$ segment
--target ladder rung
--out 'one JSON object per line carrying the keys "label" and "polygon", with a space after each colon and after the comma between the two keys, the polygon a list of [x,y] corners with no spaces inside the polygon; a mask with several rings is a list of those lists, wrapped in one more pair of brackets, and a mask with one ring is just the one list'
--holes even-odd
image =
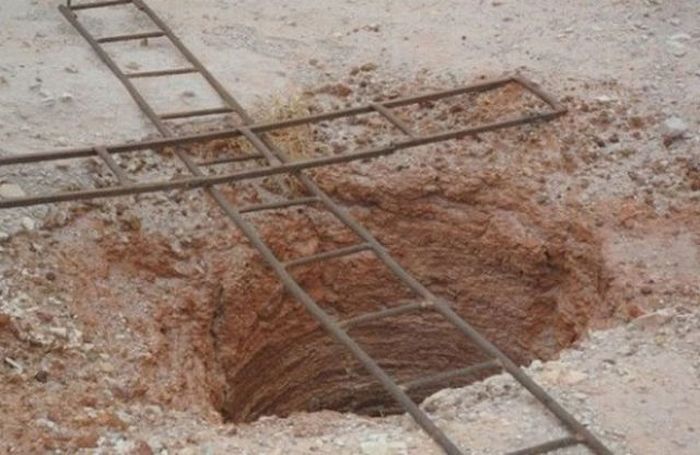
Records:
{"label": "ladder rung", "polygon": [[97,40],[98,43],[108,43],[135,40],[150,38],[156,38],[165,36],[165,33],[161,31],[153,31],[151,32],[147,32],[131,34],[119,35],[107,37],[99,38]]}
{"label": "ladder rung", "polygon": [[416,137],[415,133],[411,129],[411,128],[395,115],[393,113],[390,109],[381,104],[377,103],[371,103],[371,107],[378,112],[383,116],[391,123],[405,134],[410,137]]}
{"label": "ladder rung", "polygon": [[305,205],[315,202],[319,201],[319,197],[306,197],[284,201],[275,202],[264,204],[260,204],[247,207],[240,209],[238,213],[247,213],[281,208],[285,208],[294,206]]}
{"label": "ladder rung", "polygon": [[574,446],[582,443],[583,442],[571,436],[567,436],[562,438],[515,451],[511,452],[505,455],[536,455],[550,452],[554,450]]}
{"label": "ladder rung", "polygon": [[211,115],[222,114],[233,112],[233,109],[226,107],[220,107],[222,108],[217,108],[197,110],[178,112],[164,114],[159,116],[163,120],[168,120],[182,118]]}
{"label": "ladder rung", "polygon": [[124,171],[116,162],[112,157],[105,147],[96,147],[95,151],[115,175],[121,184],[125,184],[129,183],[130,179]]}
{"label": "ladder rung", "polygon": [[341,327],[346,328],[356,325],[381,319],[430,308],[433,306],[429,301],[422,301],[420,302],[415,302],[394,307],[362,315],[345,320],[339,323]]}
{"label": "ladder rung", "polygon": [[410,381],[400,385],[401,389],[408,390],[415,389],[421,387],[438,383],[442,383],[451,379],[467,376],[475,373],[494,368],[500,368],[500,364],[495,360],[489,360],[472,366],[439,373]]}
{"label": "ladder rung", "polygon": [[353,254],[367,250],[372,249],[371,245],[367,243],[364,243],[355,245],[314,255],[288,261],[284,264],[286,268],[323,260],[330,259]]}
{"label": "ladder rung", "polygon": [[95,2],[72,5],[72,4],[68,7],[72,10],[79,10],[97,8],[112,6],[132,3],[132,0],[106,0],[102,1]]}
{"label": "ladder rung", "polygon": [[149,71],[128,73],[125,77],[132,78],[141,78],[156,77],[174,75],[194,73],[198,72],[197,68],[191,67],[193,68],[183,68],[164,70]]}
{"label": "ladder rung", "polygon": [[218,159],[209,160],[209,161],[198,162],[197,165],[202,166],[208,166],[222,164],[260,159],[264,159],[266,157],[261,154],[250,154],[246,155],[236,156],[230,157],[226,157]]}

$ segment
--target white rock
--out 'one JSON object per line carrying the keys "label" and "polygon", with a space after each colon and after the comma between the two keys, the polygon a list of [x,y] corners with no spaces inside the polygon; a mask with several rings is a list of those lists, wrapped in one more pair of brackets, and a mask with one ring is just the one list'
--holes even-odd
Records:
{"label": "white rock", "polygon": [[44,427],[50,430],[55,431],[58,429],[58,425],[52,421],[48,419],[44,418],[39,418],[34,421],[35,424],[39,426]]}
{"label": "white rock", "polygon": [[687,42],[691,40],[692,38],[689,34],[685,33],[678,33],[669,37],[669,41],[682,42]]}
{"label": "white rock", "polygon": [[50,329],[49,327],[49,332],[53,335],[60,338],[67,339],[68,339],[68,330],[64,327],[51,327]]}
{"label": "white rock", "polygon": [[655,331],[665,324],[675,316],[675,310],[666,308],[652,313],[647,314],[635,319],[631,323],[632,325],[640,329],[648,331]]}
{"label": "white rock", "polygon": [[687,49],[683,44],[676,42],[670,42],[669,45],[669,49],[671,54],[676,57],[684,57],[687,53]]}
{"label": "white rock", "polygon": [[105,373],[111,373],[115,371],[116,370],[115,366],[112,363],[105,361],[101,362],[100,361],[98,366],[101,371]]}
{"label": "white rock", "polygon": [[555,384],[559,382],[561,374],[561,371],[557,369],[547,369],[542,371],[538,376],[541,381],[551,384]]}
{"label": "white rock", "polygon": [[682,119],[678,117],[674,116],[669,118],[665,120],[663,126],[664,130],[664,134],[668,136],[673,138],[680,137],[688,131],[688,126],[686,122]]}
{"label": "white rock", "polygon": [[574,392],[572,395],[574,398],[582,402],[584,402],[588,400],[589,398],[585,393],[579,392]]}
{"label": "white rock", "polygon": [[666,42],[668,47],[671,54],[677,57],[681,57],[685,56],[687,52],[687,48],[685,44],[691,40],[691,36],[687,34],[683,33],[679,33],[669,36]]}
{"label": "white rock", "polygon": [[10,236],[8,233],[1,231],[0,232],[0,243],[4,242],[8,240],[9,240]]}
{"label": "white rock", "polygon": [[529,367],[532,371],[541,371],[543,368],[543,362],[541,361],[542,360],[536,359],[532,361]]}
{"label": "white rock", "polygon": [[606,95],[602,95],[595,98],[596,101],[602,104],[608,104],[614,101],[616,101],[616,98]]}
{"label": "white rock", "polygon": [[360,445],[361,452],[365,455],[398,455],[406,452],[407,448],[405,443],[400,441],[390,442],[383,440],[376,440],[372,441],[363,441]]}
{"label": "white rock", "polygon": [[0,184],[0,198],[7,199],[20,198],[25,196],[25,193],[19,185],[10,183],[6,183],[4,184]]}
{"label": "white rock", "polygon": [[31,218],[27,216],[23,216],[21,220],[21,224],[26,230],[30,231],[35,229],[35,221]]}
{"label": "white rock", "polygon": [[585,373],[577,370],[567,370],[561,378],[561,383],[568,385],[574,385],[579,383],[587,379],[589,377]]}
{"label": "white rock", "polygon": [[69,102],[73,101],[73,97],[74,98],[72,94],[68,92],[64,92],[60,97],[59,99],[63,102]]}

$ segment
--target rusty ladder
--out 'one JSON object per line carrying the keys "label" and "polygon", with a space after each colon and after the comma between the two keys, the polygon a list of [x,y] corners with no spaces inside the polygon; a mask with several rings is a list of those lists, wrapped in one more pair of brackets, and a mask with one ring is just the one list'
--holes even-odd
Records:
{"label": "rusty ladder", "polygon": [[[109,67],[164,138],[135,145],[101,146],[76,151],[36,154],[26,157],[0,159],[0,165],[82,156],[99,156],[116,176],[121,186],[103,194],[98,190],[11,201],[0,201],[0,208],[161,190],[179,186],[131,184],[127,175],[112,158],[112,154],[146,147],[173,145],[177,157],[187,168],[192,176],[182,180],[179,187],[188,188],[202,187],[216,202],[229,219],[238,227],[281,281],[288,293],[301,303],[326,332],[349,351],[418,424],[447,454],[455,455],[463,453],[453,442],[408,395],[406,391],[428,384],[439,384],[458,376],[465,376],[494,367],[500,368],[511,376],[557,418],[567,432],[567,436],[511,452],[511,455],[539,454],[580,444],[599,455],[612,453],[598,438],[564,408],[500,350],[458,315],[447,302],[436,296],[399,265],[371,233],[325,193],[303,170],[312,167],[392,153],[397,150],[540,120],[550,119],[565,112],[560,105],[530,82],[518,77],[485,84],[470,91],[484,90],[508,82],[519,82],[554,108],[553,112],[534,117],[429,137],[418,135],[392,112],[390,108],[403,105],[399,102],[373,103],[367,107],[347,110],[325,116],[313,116],[297,121],[283,121],[272,125],[256,124],[243,108],[177,37],[163,20],[142,0],[106,0],[77,4],[67,3],[58,9],[92,47],[104,63]],[[346,331],[349,327],[414,311],[433,311],[440,315],[479,348],[491,360],[398,384],[384,370]],[[299,265],[351,255],[362,251],[370,251],[401,281],[418,296],[418,301],[338,321],[331,317],[300,285],[290,273],[290,269]],[[356,154],[345,160],[309,160],[305,163],[294,163],[264,134],[278,127],[368,112],[377,112],[409,138],[403,144],[393,144],[373,154]],[[319,204],[362,239],[359,244],[285,262],[279,259],[243,215],[248,213],[306,204]],[[162,114],[157,114],[133,84],[131,79],[162,77],[195,72],[202,76],[216,92],[224,103],[224,107]],[[180,145],[208,139],[243,135],[259,153],[250,156],[251,160],[264,159],[267,165],[256,171],[219,177],[207,176]],[[164,38],[169,40],[192,66],[184,68],[132,73],[124,73],[104,49],[101,44],[146,38]],[[293,174],[303,185],[309,197],[300,198],[240,208],[234,207],[214,185],[262,175],[282,174]],[[155,27],[154,31],[96,38],[79,21],[77,13],[82,10],[113,7],[119,5],[132,5],[150,18]],[[246,125],[223,132],[177,137],[165,122],[169,120],[227,113],[237,113]],[[469,89],[453,93],[467,93]]]}

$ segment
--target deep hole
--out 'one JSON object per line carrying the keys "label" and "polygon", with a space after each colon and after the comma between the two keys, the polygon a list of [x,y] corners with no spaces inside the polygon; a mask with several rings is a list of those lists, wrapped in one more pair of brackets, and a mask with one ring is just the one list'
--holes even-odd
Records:
{"label": "deep hole", "polygon": [[[401,411],[360,365],[316,325],[301,305],[289,297],[257,253],[202,192],[174,192],[156,206],[146,197],[135,202],[151,210],[165,203],[181,209],[153,229],[135,222],[126,203],[120,203],[102,219],[87,217],[71,233],[76,250],[62,256],[80,259],[64,266],[72,272],[76,296],[91,291],[93,280],[127,293],[134,299],[117,299],[143,334],[157,329],[153,359],[134,372],[146,397],[181,409],[196,403],[214,407],[230,422],[249,422],[264,416],[328,409],[377,416]],[[481,153],[504,134],[500,133],[399,154],[377,160],[308,172],[318,184],[376,236],[392,255],[415,277],[518,363],[551,358],[575,341],[591,322],[608,319],[610,308],[603,305],[607,281],[599,240],[586,225],[587,214],[577,207],[541,204],[535,200],[536,185],[518,176],[517,169],[490,168]],[[472,345],[432,313],[421,312],[358,326],[350,333],[398,383],[482,362],[485,358]],[[368,252],[292,269],[301,286],[334,318],[343,319],[405,302],[415,297]],[[359,239],[317,207],[296,207],[278,211],[246,215],[278,256],[286,260],[358,243]],[[218,187],[238,207],[288,198],[306,196],[297,179],[278,176]],[[251,152],[228,141],[214,141],[207,146],[188,150],[196,160],[205,160]],[[417,402],[441,388],[464,385],[493,372],[485,371],[476,375],[412,390],[411,395]],[[303,151],[312,134],[275,138],[286,148],[291,145]],[[108,223],[107,234],[91,241],[95,224]],[[106,321],[111,319],[114,306],[99,306]],[[95,312],[92,295],[87,293],[85,313]],[[158,154],[158,163],[172,158],[167,150]],[[512,133],[520,144],[527,138],[521,130]],[[521,150],[507,150],[507,159],[516,159]],[[86,242],[94,244],[95,254],[85,255]],[[232,169],[256,164],[234,163]],[[161,381],[173,373],[176,381]]]}
{"label": "deep hole", "polygon": [[[572,208],[555,209],[536,203],[527,182],[519,184],[517,178],[469,164],[464,158],[498,140],[503,132],[411,152],[403,156],[312,171],[315,180],[365,225],[409,272],[520,365],[535,359],[549,359],[578,339],[590,321],[606,312],[602,299],[607,283],[599,242],[585,224],[585,217]],[[325,333],[300,304],[285,293],[280,283],[252,249],[241,267],[219,266],[216,280],[221,289],[212,305],[217,308],[211,333],[222,389],[212,391],[214,405],[229,422],[250,422],[267,415],[286,416],[293,413],[325,409],[378,416],[402,411],[348,352]],[[418,312],[382,320],[351,329],[351,335],[399,383],[484,362],[484,354],[436,313]],[[293,269],[298,282],[332,317],[341,320],[418,299],[370,253],[366,252]],[[310,255],[360,242],[351,232],[315,208],[294,208],[248,215],[277,256],[286,259]],[[219,187],[237,207],[304,195],[303,186],[286,175]],[[318,146],[318,140],[333,142],[335,127],[320,125],[279,132],[269,137],[294,159],[315,154],[340,153],[336,149]],[[487,114],[501,105],[521,111],[522,91],[509,87],[493,95],[478,95]],[[418,402],[440,389],[465,385],[495,372],[486,369],[477,374],[413,389],[408,393]],[[239,154],[235,141],[216,141],[190,149],[191,154],[201,160]],[[340,129],[356,132],[355,145],[363,148],[366,136],[377,135],[376,126],[354,123]],[[414,123],[420,120],[410,111],[397,113]],[[256,165],[252,162],[227,165],[238,168]],[[285,112],[283,116],[299,116],[306,112]]]}
{"label": "deep hole", "polygon": [[[451,302],[457,312],[519,364],[552,357],[579,337],[594,314],[603,310],[601,297],[606,286],[598,241],[574,213],[553,213],[531,201],[528,193],[485,174],[481,179],[457,178],[435,190],[430,184],[431,174],[419,168],[391,181],[391,192],[343,176],[343,169],[317,174],[319,182],[333,182],[332,190],[414,276],[438,295]],[[286,416],[292,413],[325,409],[376,416],[402,412],[391,398],[367,374],[353,357],[322,331],[301,306],[288,296],[254,253],[244,268],[223,275],[220,309],[213,331],[218,359],[227,380],[217,405],[226,419],[236,422],[252,421],[266,415]],[[358,326],[349,333],[400,383],[429,374],[470,366],[487,358],[435,313],[419,312]],[[413,296],[369,253],[362,253],[293,270],[302,287],[334,318],[343,319],[405,302]],[[289,257],[313,254],[354,242],[342,227],[322,222],[312,209],[296,208],[255,216],[265,240]],[[464,385],[494,373],[486,372],[410,391],[418,402],[441,388]]]}

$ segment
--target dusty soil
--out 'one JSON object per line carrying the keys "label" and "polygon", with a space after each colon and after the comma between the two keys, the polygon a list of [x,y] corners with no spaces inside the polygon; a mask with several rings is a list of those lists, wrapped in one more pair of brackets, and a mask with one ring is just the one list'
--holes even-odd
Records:
{"label": "dusty soil", "polygon": [[[527,11],[509,2],[412,4],[347,2],[332,14],[317,6],[273,4],[264,10],[243,1],[234,9],[218,2],[200,2],[201,18],[153,1],[229,86],[242,84],[258,118],[295,115],[469,82],[523,65],[563,100],[570,113],[558,120],[313,172],[314,178],[371,230],[403,265],[519,362],[618,453],[694,453],[699,445],[700,367],[698,363],[700,242],[698,112],[692,101],[698,92],[697,15],[692,3],[631,5],[626,2],[569,6],[542,1]],[[439,453],[406,416],[366,417],[394,413],[393,406],[285,294],[251,249],[201,192],[180,192],[2,213],[0,308],[0,394],[7,399],[0,411],[1,449],[6,452],[193,453]],[[46,4],[11,1],[0,10],[13,26],[0,29],[8,60],[0,65],[2,154],[61,145],[132,139],[148,132],[124,93],[100,88],[114,82],[82,42]],[[553,437],[555,423],[506,377],[495,376],[461,389],[472,377],[444,391],[419,390],[415,396],[457,442],[477,453],[499,453]],[[433,319],[401,317],[354,333],[400,379],[478,361],[478,355]],[[329,263],[298,268],[299,281],[334,315],[341,318],[411,298],[366,252]],[[354,243],[357,239],[312,207],[252,217],[271,246],[286,259]],[[276,137],[293,156],[339,153],[389,140],[395,132],[371,117],[358,122],[331,122]],[[416,127],[482,121],[537,107],[511,88],[489,96],[461,99],[463,111],[432,105],[399,112]],[[78,162],[34,172],[22,167],[0,177],[29,191],[60,185],[103,185],[110,176],[93,162]],[[263,202],[299,191],[292,179],[270,179],[223,189],[237,203]],[[144,154],[122,162],[136,177],[171,176],[183,171],[168,155]],[[166,63],[162,48],[154,43],[132,55],[134,68],[144,69],[144,61]],[[191,152],[209,159],[242,150],[238,145],[220,142]],[[200,88],[184,83],[178,102],[183,106],[208,100]],[[454,21],[475,12],[483,19],[465,32]],[[72,58],[58,52],[55,34],[70,39]],[[381,42],[394,43],[388,59],[374,65]],[[495,30],[494,47],[477,44],[489,27]],[[270,93],[271,86],[288,94],[260,100],[248,93]],[[682,132],[667,125],[674,117],[686,125]],[[126,15],[122,27],[144,26]],[[317,27],[299,27],[315,16]],[[185,130],[220,126],[195,124]]]}

